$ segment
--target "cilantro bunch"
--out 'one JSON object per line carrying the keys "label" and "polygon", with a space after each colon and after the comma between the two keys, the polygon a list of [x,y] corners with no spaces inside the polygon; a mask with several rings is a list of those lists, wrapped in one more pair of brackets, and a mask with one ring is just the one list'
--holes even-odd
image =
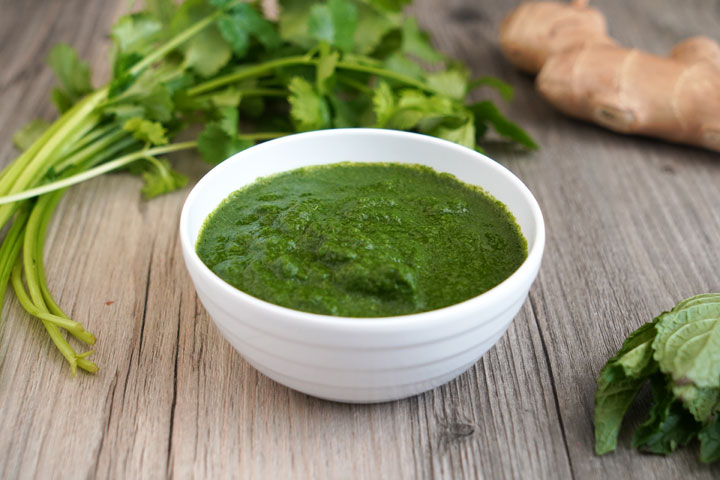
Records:
{"label": "cilantro bunch", "polygon": [[595,400],[595,452],[600,455],[613,451],[616,447],[620,426],[625,413],[643,385],[649,382],[652,390],[653,400],[647,420],[635,432],[632,445],[644,451],[657,454],[669,454],[678,446],[687,444],[696,438],[700,441],[700,460],[709,463],[720,460],[720,293],[700,295],[681,301],[671,311],[663,313],[631,334],[614,357],[609,360],[600,373]]}
{"label": "cilantro bunch", "polygon": [[[537,148],[533,140],[489,101],[469,102],[467,97],[476,87],[485,86],[496,89],[508,101],[513,89],[494,77],[471,79],[468,68],[438,52],[413,18],[404,17],[401,10],[410,0],[280,0],[280,18],[271,21],[263,15],[259,1],[219,0],[187,0],[178,6],[170,0],[147,0],[144,10],[121,17],[112,28],[112,78],[105,87],[92,88],[89,68],[67,44],[54,47],[48,61],[61,83],[50,95],[61,116],[54,122],[32,121],[13,137],[22,153],[0,173],[0,226],[9,226],[0,246],[0,303],[9,284],[25,309],[40,320],[74,372],[79,368],[93,373],[98,367],[86,357],[92,352],[76,353],[65,334],[91,346],[96,338],[63,312],[47,287],[43,261],[43,245],[48,222],[67,187],[113,170],[126,169],[143,177],[143,195],[153,197],[184,186],[188,178],[173,169],[166,154],[195,148],[212,165],[256,143],[300,131],[341,127],[376,127],[416,131],[444,138],[472,148],[489,129],[527,148]],[[195,123],[202,126],[195,140],[170,143]]]}

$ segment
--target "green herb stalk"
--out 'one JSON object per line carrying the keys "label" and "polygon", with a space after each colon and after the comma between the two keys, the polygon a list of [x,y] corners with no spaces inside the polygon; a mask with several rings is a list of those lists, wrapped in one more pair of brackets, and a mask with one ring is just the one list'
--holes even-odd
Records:
{"label": "green herb stalk", "polygon": [[[259,3],[228,0],[188,0],[177,6],[170,0],[154,0],[142,11],[124,16],[113,27],[112,79],[107,85],[93,90],[88,67],[68,45],[57,45],[48,58],[61,83],[51,94],[61,116],[54,122],[33,121],[16,134],[14,141],[23,152],[0,173],[0,226],[10,225],[0,247],[0,300],[9,283],[26,311],[41,320],[52,340],[73,369],[95,372],[98,366],[73,349],[63,331],[91,346],[96,338],[63,312],[48,290],[43,259],[44,238],[53,210],[68,187],[114,170],[125,169],[143,176],[143,194],[149,198],[183,187],[188,179],[174,170],[164,156],[181,150],[196,150],[212,165],[258,142],[301,131],[341,127],[376,127],[415,131],[444,138],[475,149],[490,127],[507,140],[533,150],[538,145],[519,127],[505,118],[491,101],[469,102],[468,97],[477,86],[495,88],[506,101],[512,97],[512,88],[492,76],[473,80],[465,67],[439,53],[413,19],[402,17],[402,9],[410,0],[280,0],[281,14],[276,22],[262,16]],[[195,140],[170,142],[197,122],[204,127]]]}

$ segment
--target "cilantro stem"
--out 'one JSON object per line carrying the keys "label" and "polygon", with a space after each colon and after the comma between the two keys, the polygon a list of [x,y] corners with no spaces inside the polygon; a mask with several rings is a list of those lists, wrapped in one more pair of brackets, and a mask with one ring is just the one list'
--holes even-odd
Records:
{"label": "cilantro stem", "polygon": [[[289,90],[282,88],[244,88],[233,91],[242,97],[257,96],[265,96],[282,97],[287,96]],[[211,100],[215,93],[209,93],[207,94],[198,96],[194,98],[199,101]]]}
{"label": "cilantro stem", "polygon": [[195,23],[190,27],[186,29],[161,46],[132,67],[128,70],[131,75],[136,75],[146,68],[162,58],[167,54],[198,33],[210,25],[221,15],[222,11],[219,10],[205,18]]}
{"label": "cilantro stem", "polygon": [[242,134],[238,134],[237,138],[241,140],[268,140],[283,137],[292,134],[292,132],[253,132],[255,133]]}
{"label": "cilantro stem", "polygon": [[8,204],[38,196],[74,185],[111,171],[121,168],[133,162],[148,156],[152,156],[195,148],[197,142],[191,141],[147,149],[142,150],[125,155],[75,175],[12,195],[0,197],[0,205]]}
{"label": "cilantro stem", "polygon": [[397,81],[429,93],[438,93],[422,81],[384,68],[347,62],[339,61],[335,68],[341,69],[366,73]]}
{"label": "cilantro stem", "polygon": [[256,65],[243,68],[237,71],[200,84],[187,90],[188,96],[195,96],[199,94],[214,90],[219,87],[234,83],[246,79],[265,75],[274,69],[286,66],[301,65],[314,65],[318,62],[306,56],[292,56],[260,63]]}
{"label": "cilantro stem", "polygon": [[[19,254],[27,220],[30,214],[30,210],[26,205],[18,211],[10,228],[0,247],[0,312],[4,301],[5,292],[7,288],[14,265]],[[0,328],[2,324],[2,318],[0,315]]]}
{"label": "cilantro stem", "polygon": [[[87,131],[89,125],[97,124],[99,116],[93,113],[94,109],[107,96],[107,87],[96,91],[82,99],[76,106],[60,118],[61,125],[49,135],[38,149],[33,149],[34,153],[29,159],[25,159],[17,164],[21,169],[15,179],[10,183],[12,179],[4,178],[3,183],[5,188],[0,189],[4,193],[12,194],[23,191],[29,186],[38,181],[45,175],[59,149],[62,150],[68,138],[72,138],[79,131]],[[16,207],[8,204],[8,206],[0,206],[0,226],[5,224],[10,218]]]}
{"label": "cilantro stem", "polygon": [[74,376],[78,367],[90,372],[96,372],[98,366],[84,358],[91,352],[87,352],[78,355],[70,345],[67,340],[60,331],[58,325],[69,326],[67,327],[74,328],[73,324],[68,324],[62,318],[54,316],[41,310],[32,302],[27,293],[23,284],[22,277],[22,259],[18,258],[11,275],[11,279],[14,290],[19,301],[25,310],[32,315],[40,319],[57,348],[66,359],[70,365]]}
{"label": "cilantro stem", "polygon": [[[243,68],[235,72],[224,75],[196,86],[187,90],[187,94],[191,97],[214,90],[220,87],[246,79],[263,76],[280,67],[306,65],[319,65],[319,60],[311,58],[307,55],[301,56],[292,56],[269,61]],[[438,93],[422,81],[384,68],[356,63],[340,61],[336,64],[337,69],[366,73],[392,80],[414,87],[426,92],[433,93]]]}
{"label": "cilantro stem", "polygon": [[[197,142],[189,141],[145,149],[130,153],[113,160],[71,176],[11,195],[0,196],[0,205],[10,204],[42,195],[71,186],[123,167],[140,159],[185,150],[197,148]],[[292,132],[254,132],[245,134],[238,134],[237,138],[243,140],[268,140],[290,135]],[[109,157],[116,153],[112,148],[120,146],[124,148],[128,145],[118,142],[103,153]],[[96,158],[91,155],[86,155],[93,160],[92,164],[96,164],[103,160]],[[125,139],[131,144],[135,140]]]}

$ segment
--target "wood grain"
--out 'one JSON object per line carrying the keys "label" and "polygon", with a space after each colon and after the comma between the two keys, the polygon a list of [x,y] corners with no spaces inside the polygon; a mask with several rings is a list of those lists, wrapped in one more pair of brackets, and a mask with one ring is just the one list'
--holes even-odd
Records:
{"label": "wood grain", "polygon": [[[683,298],[699,292],[720,291],[720,188],[719,155],[649,140],[621,136],[558,115],[536,96],[531,79],[514,71],[498,53],[495,29],[514,1],[445,0],[441,9],[434,0],[417,0],[412,10],[443,50],[470,64],[475,75],[497,74],[517,87],[517,99],[504,110],[533,133],[543,148],[538,154],[525,154],[495,143],[487,151],[521,177],[538,198],[546,218],[548,241],[543,267],[529,299],[505,336],[477,365],[451,383],[411,399],[373,406],[337,404],[314,399],[280,386],[255,371],[220,336],[197,299],[183,265],[177,241],[178,215],[187,190],[147,202],[140,200],[138,179],[125,175],[109,175],[70,189],[51,225],[46,251],[50,286],[64,308],[99,337],[94,358],[101,368],[97,374],[72,376],[39,323],[28,317],[10,294],[3,312],[0,356],[0,478],[530,478],[718,478],[720,469],[699,464],[696,444],[667,457],[646,456],[628,448],[632,426],[640,423],[647,398],[635,405],[616,454],[598,458],[592,454],[592,402],[598,370],[630,331]],[[74,45],[95,69],[98,82],[107,76],[106,52],[108,27],[123,10],[125,1],[0,1],[0,163],[14,157],[10,134],[33,117],[53,118],[48,95],[54,80],[43,62],[52,44],[61,41]],[[612,35],[626,44],[662,54],[687,35],[720,33],[720,1],[608,0],[597,5],[607,14]],[[175,157],[179,167],[198,178],[205,169],[190,155]]]}

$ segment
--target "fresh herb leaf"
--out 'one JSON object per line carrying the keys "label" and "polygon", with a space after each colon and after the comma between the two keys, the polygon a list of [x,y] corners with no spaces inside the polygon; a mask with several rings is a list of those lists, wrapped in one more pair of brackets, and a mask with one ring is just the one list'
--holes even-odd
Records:
{"label": "fresh herb leaf", "polygon": [[376,116],[376,127],[383,128],[388,124],[396,111],[395,99],[391,87],[384,81],[380,81],[373,95],[373,110]]}
{"label": "fresh herb leaf", "polygon": [[275,30],[272,24],[266,19],[249,3],[236,4],[218,19],[218,28],[223,38],[231,45],[234,52],[238,58],[244,58],[248,52],[251,37],[257,39],[266,49],[270,51],[279,47],[281,43],[280,37]]}
{"label": "fresh herb leaf", "polygon": [[671,389],[669,389],[665,375],[657,372],[651,379],[653,398],[653,403],[651,407],[648,420],[637,429],[633,438],[632,446],[651,453],[668,455],[678,446],[685,445],[697,435],[701,425],[684,409],[680,403],[676,402]]}
{"label": "fresh herb leaf", "polygon": [[690,303],[679,309],[662,314],[657,323],[658,334],[654,342],[655,356],[663,372],[670,374],[674,380],[683,383],[692,382],[700,388],[712,388],[720,384],[720,301],[706,299],[706,301]]}
{"label": "fresh herb leaf", "polygon": [[121,17],[112,28],[111,35],[119,52],[126,54],[140,51],[147,47],[157,34],[163,28],[163,24],[152,14],[148,12],[139,12]]}
{"label": "fresh herb leaf", "polygon": [[56,45],[51,51],[48,60],[48,62],[60,82],[61,86],[53,91],[52,96],[57,108],[61,112],[67,111],[70,107],[82,97],[93,90],[90,81],[90,70],[87,62],[81,61],[73,48],[66,44],[61,43]]}
{"label": "fresh herb leaf", "polygon": [[168,161],[164,159],[157,159],[153,157],[148,157],[149,166],[142,174],[144,185],[141,191],[147,199],[153,198],[160,195],[174,191],[183,187],[187,184],[188,179],[187,177],[172,169]]}
{"label": "fresh herb leaf", "polygon": [[537,150],[540,146],[520,127],[506,118],[492,102],[488,101],[482,101],[473,104],[467,108],[474,114],[476,123],[479,124],[488,124],[492,126],[497,133],[531,150]]}
{"label": "fresh herb leaf", "polygon": [[598,387],[595,397],[594,421],[595,429],[595,450],[598,456],[615,450],[618,436],[623,417],[642,386],[650,375],[657,367],[653,360],[651,346],[656,333],[654,323],[648,323],[633,332],[623,344],[621,348],[606,364],[601,371],[598,380]]}
{"label": "fresh herb leaf", "polygon": [[468,72],[456,69],[441,71],[427,75],[427,83],[433,90],[448,97],[461,100],[466,97],[468,90]]}
{"label": "fresh herb leaf", "polygon": [[317,68],[316,83],[318,91],[322,93],[327,93],[332,87],[331,83],[334,79],[336,68],[339,61],[339,53],[335,51],[331,51],[327,43],[322,43],[320,46],[320,52],[318,60]]}
{"label": "fresh herb leaf", "polygon": [[19,129],[13,136],[13,144],[21,151],[25,151],[38,139],[42,136],[42,134],[51,126],[48,122],[42,119],[34,119]]}
{"label": "fresh herb leaf", "polygon": [[700,441],[700,458],[703,463],[711,463],[720,460],[720,414],[714,416],[715,417],[713,421],[707,425],[699,432],[698,437]]}
{"label": "fresh herb leaf", "polygon": [[219,123],[209,123],[198,137],[198,149],[202,156],[203,160],[214,165],[222,162],[236,153],[252,146],[254,142],[250,140],[240,139],[229,134],[226,129],[228,125],[222,125]]}
{"label": "fresh herb leaf", "polygon": [[501,80],[495,77],[485,76],[471,80],[468,84],[468,93],[478,87],[486,86],[495,89],[505,101],[512,101],[514,94],[514,90],[512,86]]}
{"label": "fresh herb leaf", "polygon": [[324,4],[317,3],[311,7],[308,22],[308,34],[314,39],[319,42],[326,42],[346,52],[352,51],[354,46],[354,36],[357,25],[357,9],[352,1],[348,0],[329,0]]}
{"label": "fresh herb leaf", "polygon": [[123,129],[131,133],[136,139],[152,145],[163,145],[168,143],[168,139],[166,136],[166,131],[161,123],[149,121],[139,117],[134,117],[127,120],[123,125]]}
{"label": "fresh herb leaf", "polygon": [[402,49],[403,53],[417,57],[422,60],[428,62],[440,62],[446,58],[432,46],[429,35],[420,29],[414,18],[408,16],[402,24]]}
{"label": "fresh herb leaf", "polygon": [[701,461],[712,462],[720,459],[720,427],[716,424],[720,414],[720,376],[715,375],[715,352],[705,350],[714,346],[715,323],[720,315],[720,294],[703,294],[683,300],[671,310],[662,314],[630,335],[616,356],[609,360],[599,376],[595,410],[596,453],[601,454],[614,450],[620,423],[632,399],[649,376],[652,388],[653,401],[648,418],[635,432],[633,446],[647,452],[666,455],[698,436],[701,444]]}
{"label": "fresh herb leaf", "polygon": [[389,12],[400,12],[404,6],[409,5],[413,0],[363,0],[365,1],[373,6],[378,9]]}
{"label": "fresh herb leaf", "polygon": [[310,83],[300,77],[293,77],[288,86],[291,93],[288,99],[291,107],[290,114],[295,124],[298,131],[304,131],[329,128],[331,117],[327,102],[313,87]]}
{"label": "fresh herb leaf", "polygon": [[707,423],[720,405],[720,388],[700,388],[692,384],[679,385],[673,382],[672,389],[674,397],[681,401],[685,407],[693,416],[698,422]]}

